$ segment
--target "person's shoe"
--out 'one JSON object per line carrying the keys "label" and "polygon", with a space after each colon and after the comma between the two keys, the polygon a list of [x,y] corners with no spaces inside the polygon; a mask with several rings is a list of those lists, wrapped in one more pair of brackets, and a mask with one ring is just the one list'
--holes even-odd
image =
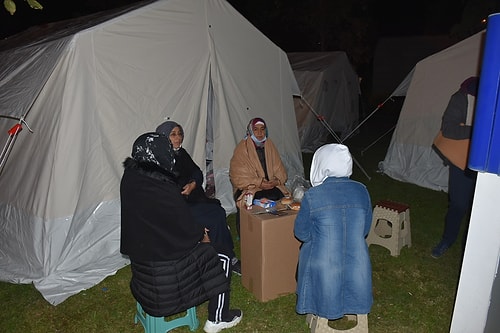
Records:
{"label": "person's shoe", "polygon": [[233,327],[237,325],[241,320],[243,315],[242,311],[238,309],[231,309],[233,310],[229,310],[229,312],[227,316],[227,321],[225,318],[224,320],[219,322],[215,322],[208,320],[206,322],[204,326],[204,331],[207,333],[217,333],[224,329]]}
{"label": "person's shoe", "polygon": [[237,259],[232,262],[232,272],[240,276],[241,276],[241,261],[236,258],[233,259]]}
{"label": "person's shoe", "polygon": [[449,245],[441,241],[440,243],[435,246],[432,250],[431,255],[434,259],[438,259],[439,258],[449,249]]}

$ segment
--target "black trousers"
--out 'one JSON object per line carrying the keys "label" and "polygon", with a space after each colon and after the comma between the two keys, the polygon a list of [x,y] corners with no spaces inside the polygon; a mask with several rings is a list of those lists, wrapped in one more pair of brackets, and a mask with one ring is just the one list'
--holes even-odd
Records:
{"label": "black trousers", "polygon": [[218,251],[216,252],[227,254],[230,258],[234,258],[236,256],[234,250],[234,243],[226,219],[226,214],[224,208],[217,202],[202,202],[189,202],[188,204],[191,212],[195,220],[195,222],[203,226],[209,230],[208,234],[212,245]]}
{"label": "black trousers", "polygon": [[472,206],[473,198],[477,176],[477,172],[467,169],[464,171],[450,163],[449,168],[449,183],[448,190],[449,204],[445,220],[445,226],[442,238],[443,242],[450,246],[455,242],[458,236],[463,219],[470,210]]}

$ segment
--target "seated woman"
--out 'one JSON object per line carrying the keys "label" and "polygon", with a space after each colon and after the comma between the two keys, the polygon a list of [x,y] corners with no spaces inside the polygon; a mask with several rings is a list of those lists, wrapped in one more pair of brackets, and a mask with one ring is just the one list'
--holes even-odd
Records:
{"label": "seated woman", "polygon": [[174,173],[174,153],[168,138],[157,133],[145,133],[137,138],[133,145],[132,156],[123,161],[125,169],[120,186],[121,210],[121,231],[120,250],[122,254],[129,256],[131,262],[132,278],[130,284],[131,291],[134,297],[148,314],[158,317],[171,315],[208,301],[208,319],[203,327],[206,333],[215,333],[238,324],[243,316],[241,310],[229,310],[230,289],[230,257],[224,253],[217,253],[210,243],[204,227],[195,222],[186,203],[179,190]]}
{"label": "seated woman", "polygon": [[235,255],[233,239],[226,221],[226,213],[219,200],[210,198],[206,194],[202,186],[203,182],[203,174],[201,170],[192,159],[188,152],[182,146],[184,135],[183,127],[174,121],[167,121],[156,127],[156,132],[168,136],[173,146],[175,157],[175,168],[178,185],[183,189],[181,193],[187,201],[189,207],[196,222],[208,229],[208,234],[213,245],[216,249],[220,249],[230,255],[232,271],[237,275],[241,275],[241,263]]}
{"label": "seated woman", "polygon": [[352,158],[347,147],[340,144],[328,144],[319,148],[313,156],[310,173],[310,180],[313,187],[306,191],[301,203],[301,207],[295,220],[294,235],[303,243],[300,249],[298,270],[296,311],[300,314],[311,314],[323,318],[334,320],[342,317],[346,314],[369,314],[373,302],[372,289],[371,262],[365,238],[369,232],[372,220],[372,208],[369,193],[363,184],[349,179],[352,172]]}
{"label": "seated woman", "polygon": [[[265,121],[261,118],[252,118],[248,124],[245,138],[236,146],[231,159],[229,173],[237,209],[239,210],[241,202],[242,197],[245,191],[251,191],[256,199],[265,198],[272,200],[278,200],[285,196],[289,195],[289,191],[284,185],[287,180],[287,172],[282,162],[278,151],[272,140],[268,138],[268,130]],[[239,211],[236,217],[236,224],[239,235]]]}

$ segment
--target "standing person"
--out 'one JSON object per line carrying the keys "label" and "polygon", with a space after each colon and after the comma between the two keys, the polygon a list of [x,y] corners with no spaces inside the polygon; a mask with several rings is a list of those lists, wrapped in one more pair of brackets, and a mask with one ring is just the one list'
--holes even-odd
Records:
{"label": "standing person", "polygon": [[443,114],[441,128],[433,146],[444,161],[449,167],[448,190],[448,209],[446,214],[444,231],[441,240],[431,251],[431,256],[436,259],[441,257],[457,239],[460,229],[462,220],[471,208],[476,181],[477,172],[467,168],[467,160],[472,129],[472,123],[479,80],[479,77],[468,77],[461,85],[458,91],[451,96],[448,105]]}
{"label": "standing person", "polygon": [[177,313],[208,300],[208,319],[203,327],[206,333],[215,333],[238,324],[243,316],[241,310],[229,310],[230,290],[230,258],[225,253],[217,253],[210,244],[204,227],[195,222],[179,190],[174,173],[174,153],[168,138],[157,133],[145,133],[137,138],[133,145],[132,156],[123,161],[125,169],[120,186],[121,210],[121,229],[120,252],[130,257],[132,276],[130,284],[131,291],[134,297],[148,314],[159,317]]}
{"label": "standing person", "polygon": [[217,249],[221,249],[230,255],[231,261],[231,269],[236,275],[241,275],[241,263],[234,251],[234,243],[226,219],[226,213],[219,200],[208,197],[205,192],[202,186],[203,182],[203,174],[201,170],[192,159],[188,152],[182,146],[184,135],[183,127],[174,121],[165,121],[156,128],[156,132],[167,136],[170,140],[174,149],[175,159],[175,167],[178,185],[182,188],[181,193],[186,200],[193,216],[196,222],[208,229],[208,234],[213,245]]}
{"label": "standing person", "polygon": [[239,204],[245,191],[251,191],[256,199],[265,198],[272,200],[278,200],[285,196],[289,195],[289,190],[284,186],[287,179],[287,173],[276,147],[272,141],[268,136],[268,130],[265,121],[261,118],[252,118],[248,124],[245,138],[236,146],[231,159],[229,173],[238,212],[236,218],[236,225],[239,236]]}
{"label": "standing person", "polygon": [[296,311],[301,314],[311,314],[332,320],[340,318],[347,314],[369,314],[373,302],[371,264],[368,249],[365,239],[369,232],[372,221],[372,212],[371,199],[364,184],[348,179],[352,173],[352,158],[347,146],[340,144],[327,144],[317,149],[313,156],[310,173],[310,180],[313,187],[306,192],[301,202],[301,207],[295,220],[294,234],[302,243],[299,256]]}

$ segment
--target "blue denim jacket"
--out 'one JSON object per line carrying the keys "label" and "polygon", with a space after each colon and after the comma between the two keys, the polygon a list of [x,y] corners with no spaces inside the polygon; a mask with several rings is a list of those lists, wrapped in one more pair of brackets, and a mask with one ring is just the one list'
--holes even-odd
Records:
{"label": "blue denim jacket", "polygon": [[373,301],[371,264],[367,245],[365,239],[370,229],[372,218],[372,208],[369,193],[364,185],[348,178],[329,177],[320,185],[310,188],[305,194],[301,203],[301,207],[296,219],[294,229],[295,236],[303,243],[300,250],[299,258],[296,311],[300,314],[310,313],[333,320],[348,314],[369,314]]}

